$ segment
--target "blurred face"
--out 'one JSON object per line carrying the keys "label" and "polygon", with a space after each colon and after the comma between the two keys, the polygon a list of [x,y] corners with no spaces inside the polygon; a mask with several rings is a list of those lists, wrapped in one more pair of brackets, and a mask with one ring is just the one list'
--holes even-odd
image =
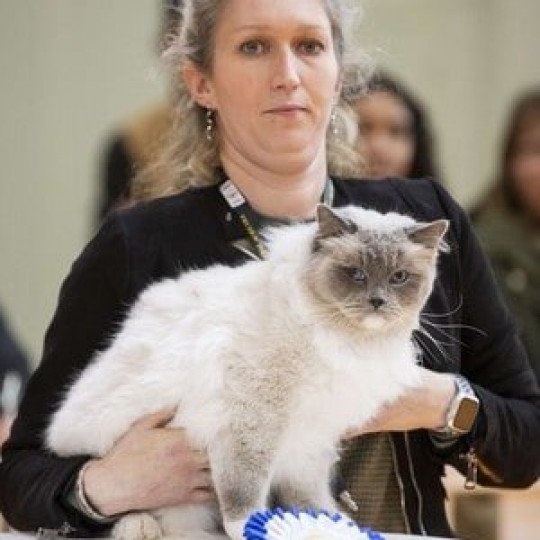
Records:
{"label": "blurred face", "polygon": [[361,154],[366,161],[367,171],[367,176],[371,178],[379,178],[389,176],[408,176],[411,171],[414,155],[413,119],[410,112],[400,100],[390,93],[383,91],[375,91],[359,100],[355,108],[359,119],[359,131],[358,148]]}
{"label": "blurred face", "polygon": [[221,154],[235,160],[247,160],[265,169],[278,172],[297,167],[304,167],[318,158],[325,159],[325,139],[332,107],[339,88],[339,68],[334,52],[330,22],[321,0],[228,0],[223,9],[216,29],[214,59],[211,74],[197,74],[200,79],[188,84],[197,103],[216,110]]}
{"label": "blurred face", "polygon": [[515,153],[511,163],[511,173],[514,180],[517,193],[523,206],[536,220],[540,220],[540,118],[539,122],[525,130],[518,136]]}

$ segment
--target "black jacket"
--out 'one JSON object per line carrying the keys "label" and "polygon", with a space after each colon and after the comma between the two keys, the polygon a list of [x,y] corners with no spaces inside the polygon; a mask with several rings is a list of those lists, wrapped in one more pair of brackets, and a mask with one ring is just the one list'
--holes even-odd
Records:
{"label": "black jacket", "polygon": [[[514,487],[527,487],[540,476],[540,392],[508,313],[496,291],[490,270],[464,213],[437,183],[421,180],[355,181],[335,180],[335,205],[357,204],[383,211],[397,211],[425,221],[444,216],[452,221],[448,239],[452,252],[442,255],[435,287],[425,310],[426,318],[444,325],[441,333],[428,326],[439,347],[424,339],[424,363],[433,370],[462,372],[473,384],[481,402],[481,412],[471,433],[445,452],[434,446],[425,430],[392,436],[409,531],[417,534],[450,535],[444,511],[444,491],[440,480],[445,462],[464,470],[465,462],[459,456],[473,446],[483,465],[479,475],[479,482]],[[0,475],[0,510],[16,529],[58,528],[66,521],[76,529],[75,536],[95,535],[103,530],[63,504],[64,496],[85,456],[62,460],[47,453],[42,446],[42,434],[65,386],[88,362],[96,349],[106,347],[111,335],[140,291],[149,283],[165,276],[174,276],[181,270],[207,266],[213,263],[237,264],[243,261],[241,254],[230,242],[243,236],[243,229],[214,186],[144,203],[112,216],[74,264],[61,290],[58,307],[45,339],[42,362],[30,382],[9,442],[4,447]]]}

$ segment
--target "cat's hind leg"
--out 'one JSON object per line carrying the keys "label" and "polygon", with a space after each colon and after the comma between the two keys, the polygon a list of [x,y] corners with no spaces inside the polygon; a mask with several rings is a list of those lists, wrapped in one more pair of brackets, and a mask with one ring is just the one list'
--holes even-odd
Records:
{"label": "cat's hind leg", "polygon": [[307,459],[296,470],[280,473],[280,477],[272,488],[275,494],[275,499],[278,504],[285,507],[310,508],[316,510],[325,510],[332,513],[339,511],[339,507],[331,492],[330,479],[333,460],[331,460],[326,456],[321,456],[317,459]]}
{"label": "cat's hind leg", "polygon": [[251,432],[242,430],[241,435],[233,431],[223,436],[215,446],[209,449],[209,455],[215,487],[218,497],[225,530],[232,540],[242,540],[245,524],[250,515],[257,510],[261,510],[267,506],[270,484],[271,467],[275,452],[276,433],[271,437],[260,433],[257,429]]}

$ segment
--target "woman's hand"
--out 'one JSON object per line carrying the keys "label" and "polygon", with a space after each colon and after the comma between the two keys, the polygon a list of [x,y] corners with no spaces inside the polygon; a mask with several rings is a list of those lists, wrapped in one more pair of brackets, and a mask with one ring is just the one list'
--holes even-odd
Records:
{"label": "woman's hand", "polygon": [[421,380],[418,386],[410,389],[398,399],[385,405],[371,421],[357,429],[353,428],[346,432],[344,438],[349,439],[366,433],[396,431],[406,431],[418,429],[437,429],[444,425],[446,412],[455,393],[454,377],[450,374],[434,372],[418,366],[421,371]]}
{"label": "woman's hand", "polygon": [[104,458],[92,460],[87,467],[84,474],[84,491],[90,503],[102,514],[108,516],[128,511],[148,509],[181,504],[206,502],[214,497],[208,460],[205,455],[191,446],[184,431],[179,428],[163,427],[174,417],[174,411],[167,410],[143,418],[134,424]]}

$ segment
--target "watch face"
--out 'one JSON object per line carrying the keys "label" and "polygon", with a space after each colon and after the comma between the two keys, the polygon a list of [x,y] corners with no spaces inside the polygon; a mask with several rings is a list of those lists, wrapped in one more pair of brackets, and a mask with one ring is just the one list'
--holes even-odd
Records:
{"label": "watch face", "polygon": [[453,421],[453,427],[461,431],[468,432],[472,427],[478,411],[479,405],[477,399],[464,396],[461,400]]}

